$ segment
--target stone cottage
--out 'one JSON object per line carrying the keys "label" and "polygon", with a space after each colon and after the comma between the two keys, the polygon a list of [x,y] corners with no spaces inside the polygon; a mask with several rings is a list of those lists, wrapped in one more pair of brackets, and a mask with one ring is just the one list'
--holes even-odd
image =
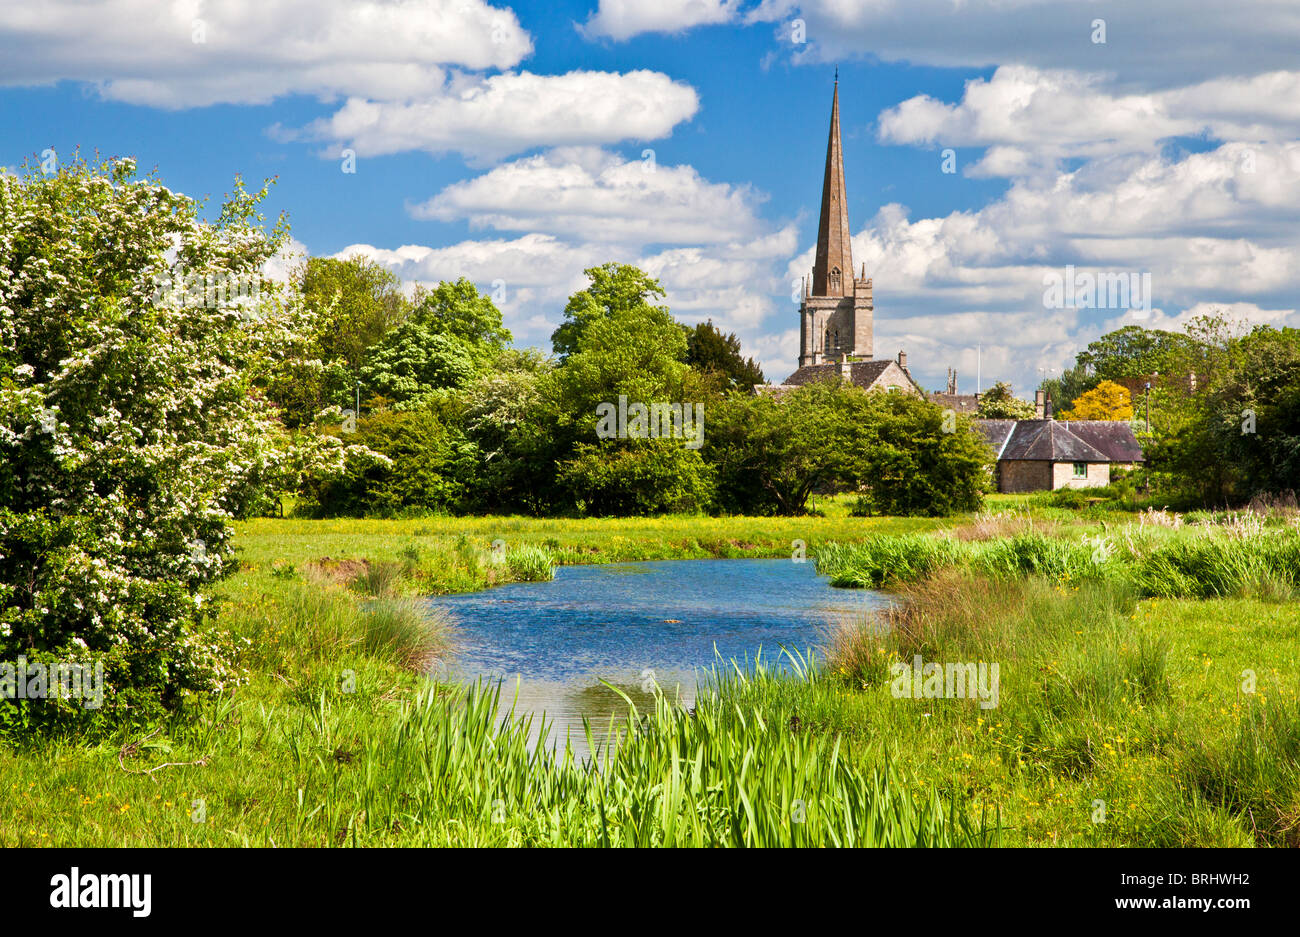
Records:
{"label": "stone cottage", "polygon": [[995,479],[998,491],[1007,493],[1074,488],[1100,487],[1109,484],[1112,467],[1130,469],[1144,461],[1143,451],[1128,423],[1121,421],[1058,421],[1048,417],[1026,420],[977,419],[972,422],[996,455]]}

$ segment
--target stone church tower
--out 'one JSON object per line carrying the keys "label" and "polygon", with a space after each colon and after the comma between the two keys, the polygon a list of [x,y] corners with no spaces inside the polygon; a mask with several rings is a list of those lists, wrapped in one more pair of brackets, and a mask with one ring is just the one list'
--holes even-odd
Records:
{"label": "stone church tower", "polygon": [[865,277],[865,264],[860,278],[854,278],[852,260],[838,108],[838,80],[835,81],[815,262],[810,278],[805,279],[800,310],[801,326],[799,367],[814,366],[843,360],[844,356],[864,360],[873,358],[873,315],[872,282]]}

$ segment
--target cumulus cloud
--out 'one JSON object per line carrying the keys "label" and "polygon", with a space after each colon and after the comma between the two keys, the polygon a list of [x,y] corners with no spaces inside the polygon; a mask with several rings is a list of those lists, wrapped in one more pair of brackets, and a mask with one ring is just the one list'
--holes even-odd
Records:
{"label": "cumulus cloud", "polygon": [[543,232],[625,245],[652,243],[718,243],[756,236],[763,227],[754,211],[760,199],[749,187],[707,182],[690,166],[659,165],[652,150],[644,151],[641,159],[629,160],[599,148],[564,148],[509,163],[447,188],[411,211],[416,218],[445,221],[468,220],[472,226],[508,231]]}
{"label": "cumulus cloud", "polygon": [[737,12],[738,0],[600,0],[598,9],[579,30],[589,37],[604,37],[622,41],[643,33],[677,33],[696,26],[724,23],[733,20]]}
{"label": "cumulus cloud", "polygon": [[[829,62],[867,56],[886,61],[942,66],[981,67],[1021,64],[1043,68],[1109,73],[1117,87],[1152,89],[1178,87],[1222,76],[1249,76],[1293,68],[1300,37],[1300,11],[1293,4],[1271,0],[1240,0],[1230,5],[1211,0],[1151,0],[1127,4],[1100,4],[1092,0],[779,0],[766,0],[745,19],[786,24],[795,16],[805,21],[807,42],[792,48],[796,62]],[[1095,42],[1097,18],[1105,20],[1105,43]]]}
{"label": "cumulus cloud", "polygon": [[162,4],[148,0],[44,0],[39,4],[0,4],[0,85],[35,85],[67,80],[91,82],[103,98],[165,108],[182,108],[220,103],[263,104],[289,93],[399,100],[437,92],[444,85],[446,68],[512,68],[532,52],[532,42],[511,9],[494,7],[481,0],[263,0],[257,3],[207,3],[191,0]]}
{"label": "cumulus cloud", "polygon": [[926,95],[915,96],[883,112],[878,119],[878,138],[886,143],[989,147],[982,160],[968,172],[975,176],[1020,176],[1068,157],[1091,157],[1146,152],[1162,140],[1177,136],[1204,136],[1226,140],[1276,141],[1295,138],[1300,129],[1300,72],[1277,72],[1246,79],[1216,79],[1191,87],[1151,93],[1117,94],[1105,91],[1103,75],[1005,65],[988,80],[980,78],[966,82],[962,101],[951,105]]}
{"label": "cumulus cloud", "polygon": [[339,111],[300,130],[276,132],[280,139],[312,139],[349,147],[364,157],[416,150],[433,153],[458,152],[482,159],[494,159],[539,146],[603,144],[628,139],[652,141],[669,135],[675,125],[694,116],[699,106],[698,94],[690,86],[658,72],[639,70],[626,73],[574,71],[558,75],[509,73],[481,78],[462,75],[434,94],[416,101],[390,102],[350,99]]}

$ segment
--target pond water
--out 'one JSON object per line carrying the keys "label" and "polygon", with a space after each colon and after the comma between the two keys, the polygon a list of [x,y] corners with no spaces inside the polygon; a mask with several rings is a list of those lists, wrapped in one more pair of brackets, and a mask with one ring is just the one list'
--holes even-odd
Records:
{"label": "pond water", "polygon": [[587,716],[595,729],[608,729],[610,717],[626,714],[626,704],[600,680],[617,685],[641,707],[651,702],[651,681],[686,705],[693,704],[697,683],[716,662],[751,661],[761,651],[763,660],[775,666],[783,664],[782,646],[806,655],[811,648],[820,656],[830,629],[840,622],[864,617],[889,602],[880,592],[831,588],[809,561],[745,560],[691,560],[559,567],[552,582],[511,584],[479,592],[429,598],[431,605],[448,611],[459,630],[459,651],[442,678],[502,680],[502,700],[507,706],[517,698],[516,712],[544,713],[554,727],[550,741],[563,744],[567,732],[577,750],[584,754],[582,719]]}

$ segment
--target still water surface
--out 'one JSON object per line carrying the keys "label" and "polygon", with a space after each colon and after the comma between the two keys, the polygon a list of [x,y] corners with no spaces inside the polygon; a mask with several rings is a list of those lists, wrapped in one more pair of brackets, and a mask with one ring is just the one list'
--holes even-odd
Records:
{"label": "still water surface", "polygon": [[866,616],[889,601],[878,592],[831,588],[810,562],[747,560],[691,560],[559,567],[552,582],[512,584],[480,592],[430,598],[431,605],[447,610],[460,630],[460,650],[448,676],[469,680],[503,681],[502,698],[507,705],[518,696],[517,712],[544,713],[554,727],[550,741],[563,743],[567,731],[582,754],[582,716],[590,718],[595,728],[608,728],[610,717],[626,714],[626,704],[599,681],[604,679],[626,691],[641,708],[651,699],[643,690],[651,677],[667,694],[691,706],[699,682],[718,659],[749,661],[761,650],[764,661],[780,664],[782,645],[805,654],[823,648],[829,629],[839,622]]}

